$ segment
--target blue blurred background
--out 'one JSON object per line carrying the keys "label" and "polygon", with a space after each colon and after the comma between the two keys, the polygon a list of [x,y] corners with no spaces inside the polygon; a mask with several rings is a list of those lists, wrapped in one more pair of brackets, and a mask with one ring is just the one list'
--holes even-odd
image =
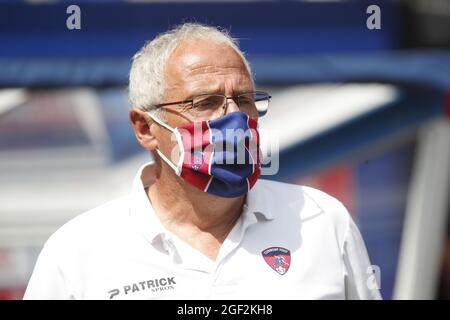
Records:
{"label": "blue blurred background", "polygon": [[[0,1],[0,299],[20,299],[42,245],[51,233],[77,214],[127,192],[137,168],[151,157],[137,145],[128,122],[128,101],[126,88],[131,58],[136,51],[160,32],[183,22],[199,22],[226,28],[238,39],[252,66],[257,87],[270,92],[273,97],[271,108],[262,122],[266,140],[279,139],[279,172],[265,178],[313,186],[334,195],[346,205],[362,232],[373,264],[379,266],[381,291],[385,299],[448,299],[450,295],[450,248],[448,239],[450,144],[450,1],[441,0],[393,1],[238,1],[63,1]],[[65,9],[72,4],[78,5],[81,13],[81,29],[68,30],[66,23],[69,16]],[[369,5],[377,5],[380,10],[380,29],[369,29],[367,23],[373,11],[367,12]]]}

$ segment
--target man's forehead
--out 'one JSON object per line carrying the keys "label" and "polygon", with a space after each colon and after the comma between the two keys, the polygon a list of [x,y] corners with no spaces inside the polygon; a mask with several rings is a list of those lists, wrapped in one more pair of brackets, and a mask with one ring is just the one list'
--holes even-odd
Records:
{"label": "man's forehead", "polygon": [[245,66],[240,55],[228,44],[217,42],[213,40],[200,38],[196,38],[182,41],[174,50],[169,58],[172,62],[186,67],[195,66],[204,63],[220,66],[221,65],[233,65],[237,67]]}
{"label": "man's forehead", "polygon": [[218,76],[202,78],[203,77],[196,77],[196,80],[191,81],[184,83],[184,95],[190,98],[196,95],[205,94],[212,94],[216,93],[229,94],[235,95],[246,92],[253,91],[252,83],[249,79],[247,75],[234,75],[231,77],[224,75],[222,76]]}
{"label": "man's forehead", "polygon": [[183,87],[186,94],[195,94],[223,92],[228,87],[233,87],[233,91],[247,91],[252,89],[252,82],[245,65],[241,57],[233,48],[226,44],[222,43],[216,43],[206,40],[195,40],[192,42],[185,41],[177,47],[169,58],[166,70],[166,82],[176,87]]}

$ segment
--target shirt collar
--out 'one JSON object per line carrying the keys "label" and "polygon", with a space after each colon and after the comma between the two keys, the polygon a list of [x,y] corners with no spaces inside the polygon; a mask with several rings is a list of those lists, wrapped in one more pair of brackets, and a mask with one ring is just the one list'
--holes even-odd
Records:
{"label": "shirt collar", "polygon": [[[145,189],[155,182],[155,171],[154,162],[149,162],[142,165],[139,169],[133,181],[130,197],[130,215],[135,225],[149,242],[154,243],[160,236],[168,238],[168,233],[162,225],[154,211]],[[272,209],[268,198],[264,193],[263,187],[257,182],[253,188],[248,192],[243,210],[244,215],[253,214],[258,222],[260,219],[269,220],[274,220],[272,212],[275,208]]]}
{"label": "shirt collar", "polygon": [[257,181],[253,188],[247,193],[246,201],[244,205],[247,212],[255,214],[256,218],[262,217],[266,220],[273,220],[274,218],[268,197],[264,193],[263,187]]}
{"label": "shirt collar", "polygon": [[305,190],[302,186],[287,188],[280,184],[269,184],[269,181],[265,180],[258,180],[253,188],[248,192],[246,204],[248,212],[253,212],[257,218],[261,217],[267,220],[275,220],[279,215],[279,213],[287,210],[292,210],[292,212],[297,212],[301,215],[302,219],[307,219],[325,211]]}

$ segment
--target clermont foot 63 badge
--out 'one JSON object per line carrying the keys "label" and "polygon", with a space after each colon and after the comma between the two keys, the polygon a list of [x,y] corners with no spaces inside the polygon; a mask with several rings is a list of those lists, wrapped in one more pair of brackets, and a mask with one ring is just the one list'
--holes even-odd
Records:
{"label": "clermont foot 63 badge", "polygon": [[262,255],[264,259],[271,268],[281,275],[284,275],[288,270],[290,266],[290,262],[291,258],[289,250],[281,247],[271,247],[262,251]]}

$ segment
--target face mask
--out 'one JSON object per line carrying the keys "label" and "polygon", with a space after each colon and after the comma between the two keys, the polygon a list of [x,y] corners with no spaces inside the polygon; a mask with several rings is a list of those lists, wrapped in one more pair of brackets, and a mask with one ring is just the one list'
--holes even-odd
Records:
{"label": "face mask", "polygon": [[180,157],[177,164],[172,163],[160,150],[156,150],[161,159],[174,169],[175,173],[190,184],[201,190],[218,196],[231,198],[240,196],[248,192],[256,182],[260,174],[260,164],[259,135],[257,129],[257,119],[251,118],[243,112],[233,112],[216,119],[189,123],[175,128],[170,127],[152,114],[148,113],[153,120],[173,133],[176,138],[180,153]]}

